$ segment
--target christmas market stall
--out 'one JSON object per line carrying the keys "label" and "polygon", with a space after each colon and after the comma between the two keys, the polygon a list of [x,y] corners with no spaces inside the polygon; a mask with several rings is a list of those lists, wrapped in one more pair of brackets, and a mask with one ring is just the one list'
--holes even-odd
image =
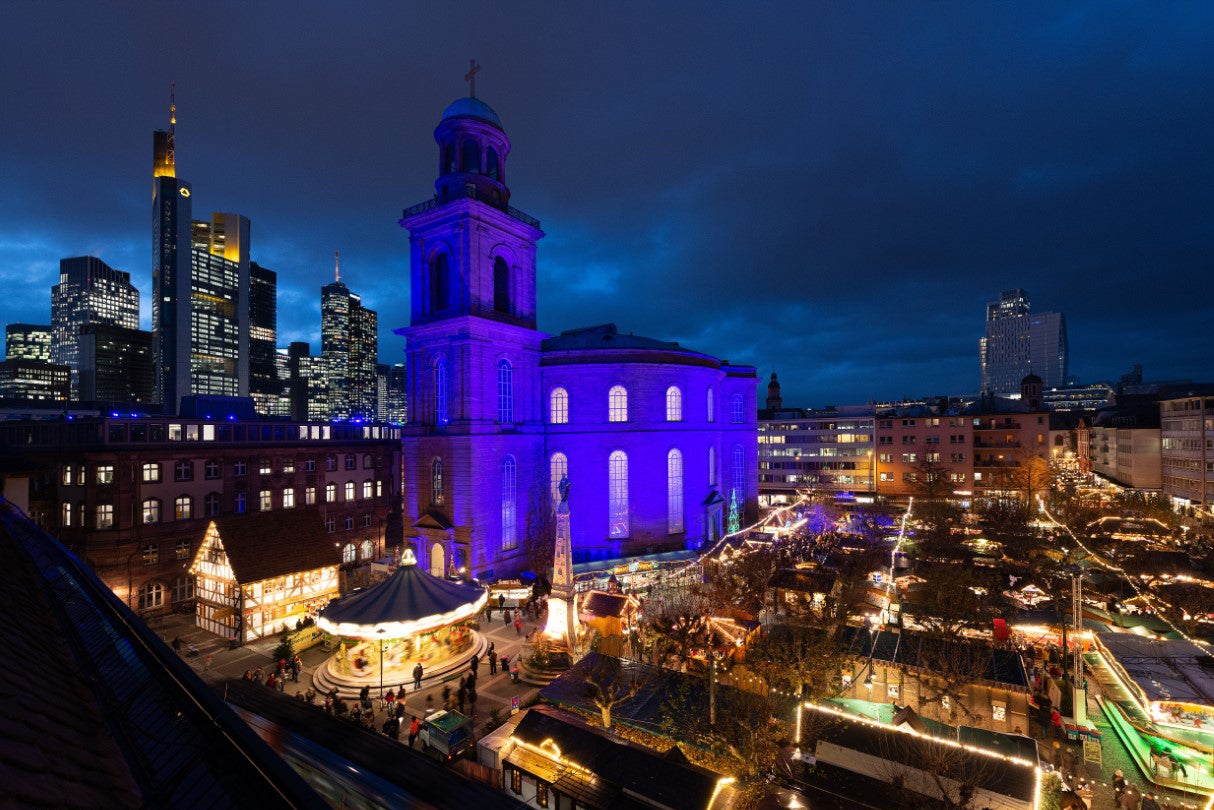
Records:
{"label": "christmas market stall", "polygon": [[430,574],[417,565],[412,549],[406,549],[395,572],[387,579],[374,586],[333,601],[321,611],[316,624],[336,641],[336,653],[320,666],[315,680],[324,689],[336,688],[344,694],[369,686],[382,689],[414,682],[415,669],[419,663],[427,680],[460,667],[484,646],[474,629],[475,619],[486,603],[488,592],[480,586],[446,580]]}

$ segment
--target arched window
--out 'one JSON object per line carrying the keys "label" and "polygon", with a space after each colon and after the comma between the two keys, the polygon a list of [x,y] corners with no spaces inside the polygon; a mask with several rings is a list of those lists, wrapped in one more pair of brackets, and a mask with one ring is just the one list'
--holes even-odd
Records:
{"label": "arched window", "polygon": [[744,480],[745,482],[745,457],[743,449],[741,445],[734,445],[732,452],[731,477],[731,491],[736,494],[738,503],[740,504],[744,503],[745,497]]}
{"label": "arched window", "polygon": [[445,501],[443,470],[443,462],[441,458],[437,458],[432,461],[431,476],[431,503],[435,505],[442,505]]}
{"label": "arched window", "polygon": [[611,388],[609,392],[609,422],[626,422],[628,419],[628,396],[627,391],[622,385],[616,385]]}
{"label": "arched window", "polygon": [[549,420],[551,424],[567,424],[569,420],[568,407],[568,393],[566,389],[559,387],[553,389],[550,395],[550,411]]}
{"label": "arched window", "polygon": [[443,252],[438,252],[432,256],[430,264],[430,312],[439,312],[447,309],[450,305],[450,261],[448,255]]}
{"label": "arched window", "polygon": [[442,148],[441,155],[440,175],[445,174],[450,174],[455,172],[455,151],[454,146],[450,143],[445,143]]}
{"label": "arched window", "polygon": [[683,464],[683,458],[681,452],[677,449],[673,449],[668,452],[667,463],[668,509],[667,534],[674,534],[684,531]]}
{"label": "arched window", "polygon": [[175,499],[175,520],[188,520],[192,518],[192,497],[184,495]]}
{"label": "arched window", "polygon": [[492,179],[498,179],[499,175],[498,154],[494,148],[491,146],[487,148],[485,158],[485,173]]}
{"label": "arched window", "polygon": [[479,145],[475,140],[469,139],[463,142],[461,153],[461,171],[467,173],[480,173],[480,150]]}
{"label": "arched window", "polygon": [[342,563],[345,564],[354,563],[356,560],[356,549],[354,543],[348,543],[342,547]]}
{"label": "arched window", "polygon": [[164,588],[160,583],[155,582],[144,585],[138,590],[138,610],[144,610],[161,607],[163,604]]}
{"label": "arched window", "polygon": [[503,460],[502,469],[501,512],[502,533],[501,546],[503,551],[513,550],[518,547],[517,528],[517,471],[515,459],[509,455]]}
{"label": "arched window", "polygon": [[743,398],[741,394],[734,394],[731,399],[731,422],[735,424],[742,424],[744,421],[744,409]]}
{"label": "arched window", "polygon": [[150,498],[142,501],[142,523],[147,524],[152,524],[159,523],[161,519],[161,501],[156,498]]}
{"label": "arched window", "polygon": [[556,503],[559,499],[558,485],[562,479],[568,475],[568,458],[562,453],[556,452],[550,458],[550,496],[553,503]]}
{"label": "arched window", "polygon": [[511,282],[509,265],[503,257],[499,256],[494,260],[494,308],[496,312],[509,314],[512,310],[511,305]]}
{"label": "arched window", "polygon": [[710,423],[715,421],[715,409],[714,405],[715,401],[714,392],[711,386],[706,391],[706,421],[710,422]]}
{"label": "arched window", "polygon": [[710,445],[708,449],[708,482],[709,486],[716,486],[718,481],[717,476],[717,470],[715,446]]}
{"label": "arched window", "polygon": [[433,372],[434,412],[436,425],[442,426],[448,424],[449,420],[448,407],[448,385],[447,362],[445,356],[440,356],[434,361]]}
{"label": "arched window", "polygon": [[609,536],[613,538],[627,538],[630,533],[630,518],[628,496],[628,456],[622,451],[613,451],[609,458]]}
{"label": "arched window", "polygon": [[502,424],[510,424],[514,423],[513,402],[513,388],[512,367],[509,361],[505,359],[500,359],[497,364],[498,376],[498,422]]}
{"label": "arched window", "polygon": [[373,544],[371,540],[364,540],[360,546],[360,559],[365,560],[371,560],[373,553]]}
{"label": "arched window", "polygon": [[666,391],[666,421],[671,422],[675,422],[682,421],[682,397],[681,390],[676,386],[670,386]]}

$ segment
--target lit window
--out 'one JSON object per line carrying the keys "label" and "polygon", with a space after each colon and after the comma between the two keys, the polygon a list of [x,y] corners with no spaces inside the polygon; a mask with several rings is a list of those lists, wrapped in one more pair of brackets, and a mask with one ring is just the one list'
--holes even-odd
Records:
{"label": "lit window", "polygon": [[96,469],[96,484],[109,484],[113,483],[114,477],[114,469],[113,465],[98,465]]}
{"label": "lit window", "polygon": [[154,483],[161,481],[161,472],[159,463],[144,463],[142,466],[142,481],[145,483]]}
{"label": "lit window", "polygon": [[325,489],[325,500],[328,504],[336,501],[336,483],[327,483]]}
{"label": "lit window", "polygon": [[675,422],[682,421],[682,397],[681,390],[676,386],[670,386],[666,391],[665,399],[666,401],[666,421],[671,422]]}
{"label": "lit window", "polygon": [[628,499],[628,457],[623,451],[614,451],[609,458],[609,536],[613,538],[625,538],[629,536],[630,528],[630,519]]}
{"label": "lit window", "polygon": [[61,525],[64,527],[71,527],[73,524],[73,517],[72,506],[70,502],[63,502],[61,509]]}
{"label": "lit window", "polygon": [[568,393],[566,389],[558,387],[552,390],[550,397],[550,423],[555,424],[567,424],[569,420],[568,407],[569,402]]}
{"label": "lit window", "polygon": [[96,505],[95,512],[95,524],[97,529],[107,529],[112,528],[113,524],[114,506],[109,504]]}
{"label": "lit window", "polygon": [[536,793],[536,802],[539,807],[546,808],[549,806],[548,795],[548,786],[546,782],[540,781],[537,780]]}
{"label": "lit window", "polygon": [[163,603],[163,586],[158,583],[149,583],[138,590],[138,609],[143,610],[151,609],[161,607]]}
{"label": "lit window", "polygon": [[153,565],[159,562],[158,544],[146,544],[141,547],[141,558],[144,565]]}
{"label": "lit window", "polygon": [[219,493],[208,493],[204,499],[204,512],[206,517],[214,517],[220,515],[220,509],[221,499]]}
{"label": "lit window", "polygon": [[282,472],[286,474],[294,473],[296,468],[294,458],[287,458],[283,462]]}
{"label": "lit window", "polygon": [[628,419],[628,399],[627,390],[622,386],[618,385],[612,387],[609,392],[609,422],[626,422]]}
{"label": "lit window", "polygon": [[557,452],[550,457],[550,497],[554,503],[560,499],[558,488],[561,480],[568,475],[568,460],[565,454]]}
{"label": "lit window", "polygon": [[364,540],[360,546],[360,559],[365,560],[370,560],[373,555],[373,543],[369,540]]}
{"label": "lit window", "polygon": [[355,497],[355,486],[354,482],[346,482],[344,489],[345,501],[353,501]]}
{"label": "lit window", "polygon": [[431,478],[431,503],[435,505],[442,505],[445,500],[443,469],[443,462],[441,458],[437,458],[432,461]]}
{"label": "lit window", "polygon": [[368,480],[363,482],[362,493],[362,497],[365,499],[371,499],[373,496],[373,492],[374,486],[372,481]]}
{"label": "lit window", "polygon": [[192,497],[184,495],[175,498],[175,520],[188,520],[192,518]]}
{"label": "lit window", "polygon": [[742,394],[734,394],[731,399],[731,422],[735,424],[742,424],[744,421],[744,404]]}
{"label": "lit window", "polygon": [[309,486],[305,488],[305,505],[315,505],[317,491],[315,486]]}
{"label": "lit window", "polygon": [[447,363],[445,357],[440,356],[435,361],[433,368],[433,384],[434,402],[435,424],[441,426],[448,424],[449,420],[448,405],[448,386]]}
{"label": "lit window", "polygon": [[513,405],[513,391],[512,368],[508,360],[502,359],[497,362],[498,378],[498,422],[502,424],[510,424],[514,422]]}
{"label": "lit window", "polygon": [[159,499],[153,498],[149,498],[142,501],[142,524],[152,524],[159,523],[161,518],[161,503]]}
{"label": "lit window", "polygon": [[259,464],[259,474],[264,475],[268,475],[272,473],[272,462],[270,458],[261,458]]}
{"label": "lit window", "polygon": [[348,543],[342,547],[342,560],[343,564],[355,563],[356,559],[356,546],[352,543]]}
{"label": "lit window", "polygon": [[667,466],[668,504],[668,535],[684,531],[683,502],[683,461],[681,452],[677,449],[673,449],[668,453]]}
{"label": "lit window", "polygon": [[65,465],[62,470],[61,483],[64,485],[72,485],[74,481],[74,468],[70,465]]}
{"label": "lit window", "polygon": [[267,489],[259,491],[259,507],[260,511],[268,511],[272,509],[272,491]]}
{"label": "lit window", "polygon": [[508,455],[503,461],[502,468],[501,507],[502,539],[501,546],[503,551],[516,549],[518,544],[517,531],[517,472],[516,463],[513,457]]}
{"label": "lit window", "polygon": [[375,485],[375,495],[377,498],[382,497],[383,493],[383,480],[376,480]]}
{"label": "lit window", "polygon": [[282,496],[282,504],[283,508],[293,508],[295,505],[295,495],[294,488],[289,487],[283,489]]}

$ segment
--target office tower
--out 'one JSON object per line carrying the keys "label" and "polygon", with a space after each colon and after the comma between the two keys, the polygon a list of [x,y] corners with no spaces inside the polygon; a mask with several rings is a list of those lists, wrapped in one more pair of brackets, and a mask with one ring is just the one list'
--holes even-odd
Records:
{"label": "office tower", "polygon": [[170,104],[170,129],[154,132],[153,203],[153,279],[154,299],[152,309],[157,390],[157,397],[169,414],[178,412],[182,397],[193,395],[216,396],[247,396],[249,388],[249,220],[230,212],[213,214],[210,222],[193,222],[191,215],[192,185],[176,176],[174,139],[175,103]]}
{"label": "office tower", "polygon": [[258,413],[269,415],[276,410],[278,397],[281,391],[277,367],[276,330],[276,273],[253,262],[249,266],[249,394],[254,399]]}
{"label": "office tower", "polygon": [[403,424],[407,421],[407,379],[405,363],[398,363],[385,367],[387,371],[385,391],[386,399],[381,402],[381,421]]}
{"label": "office tower", "polygon": [[328,376],[330,418],[355,418],[376,419],[377,393],[376,370],[378,350],[377,329],[377,313],[362,306],[360,296],[351,292],[340,280],[339,264],[336,269],[334,282],[323,287],[321,304],[322,326],[322,348],[321,353]]}
{"label": "office tower", "polygon": [[96,257],[86,256],[63,259],[60,263],[59,283],[52,287],[51,361],[55,363],[68,366],[71,370],[71,397],[79,396],[79,334],[81,326],[91,323],[108,324],[136,330],[139,325],[139,291],[131,284],[129,273],[112,268]]}
{"label": "office tower", "polygon": [[0,363],[0,399],[65,401],[69,398],[70,384],[70,371],[68,366],[29,359],[6,359]]}
{"label": "office tower", "polygon": [[116,405],[147,405],[155,402],[155,371],[153,355],[153,336],[151,332],[105,324],[87,324],[80,329],[80,386],[78,398],[84,401],[108,403]]}
{"label": "office tower", "polygon": [[6,326],[6,359],[23,359],[50,362],[51,352],[51,338],[52,330],[50,326],[18,323],[11,323]]}
{"label": "office tower", "polygon": [[980,339],[981,390],[984,395],[1014,393],[1019,391],[1021,381],[1030,374],[1040,377],[1045,388],[1054,388],[1067,384],[1068,349],[1065,316],[1056,312],[1031,314],[1028,296],[1023,289],[1002,291],[999,300],[987,305],[985,336]]}

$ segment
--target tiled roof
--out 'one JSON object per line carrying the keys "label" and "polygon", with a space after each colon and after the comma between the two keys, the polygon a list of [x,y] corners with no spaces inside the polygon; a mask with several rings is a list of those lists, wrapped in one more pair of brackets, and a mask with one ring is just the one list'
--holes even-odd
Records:
{"label": "tiled roof", "polygon": [[259,512],[247,515],[228,515],[213,520],[237,582],[250,583],[292,573],[339,565],[341,561],[340,549],[326,530],[318,511],[310,509]]}

